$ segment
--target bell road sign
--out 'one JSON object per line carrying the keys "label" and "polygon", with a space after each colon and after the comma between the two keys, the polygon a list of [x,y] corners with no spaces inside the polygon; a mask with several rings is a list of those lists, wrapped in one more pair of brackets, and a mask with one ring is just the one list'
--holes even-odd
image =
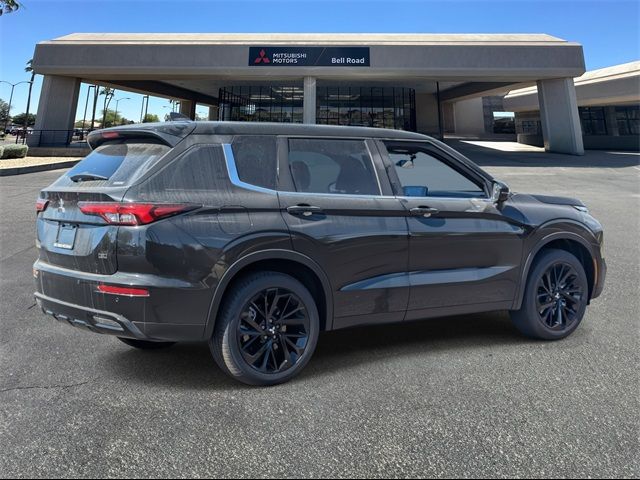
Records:
{"label": "bell road sign", "polygon": [[284,66],[291,67],[302,66],[345,67],[370,67],[370,52],[368,47],[279,47],[249,47],[249,66],[266,66],[273,67]]}

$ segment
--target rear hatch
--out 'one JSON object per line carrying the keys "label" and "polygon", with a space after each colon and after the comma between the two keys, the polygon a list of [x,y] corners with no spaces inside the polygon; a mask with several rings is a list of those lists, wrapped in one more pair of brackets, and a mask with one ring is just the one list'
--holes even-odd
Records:
{"label": "rear hatch", "polygon": [[37,226],[37,241],[39,245],[39,258],[46,263],[78,271],[102,274],[114,274],[117,270],[117,245],[118,225],[111,225],[100,216],[83,213],[80,208],[84,203],[107,202],[120,202],[130,186],[138,180],[164,157],[181,138],[175,139],[128,130],[112,129],[93,133],[88,140],[94,149],[90,154],[55,182],[40,193]]}

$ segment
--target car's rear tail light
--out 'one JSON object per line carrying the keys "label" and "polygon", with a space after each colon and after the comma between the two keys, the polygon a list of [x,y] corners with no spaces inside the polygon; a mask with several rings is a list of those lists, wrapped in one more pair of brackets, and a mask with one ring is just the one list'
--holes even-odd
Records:
{"label": "car's rear tail light", "polygon": [[48,205],[49,201],[47,200],[38,198],[36,201],[36,212],[39,213],[45,211]]}
{"label": "car's rear tail light", "polygon": [[147,289],[141,288],[123,287],[110,285],[100,284],[97,288],[98,292],[109,294],[118,295],[128,296],[133,297],[149,297],[149,292]]}
{"label": "car's rear tail light", "polygon": [[193,205],[177,204],[124,203],[96,202],[79,202],[78,207],[85,215],[93,215],[102,217],[107,223],[115,225],[127,225],[131,226],[148,224],[158,220],[197,208]]}
{"label": "car's rear tail light", "polygon": [[108,139],[112,139],[119,138],[119,136],[120,136],[118,132],[108,131],[106,131],[101,133],[102,138]]}

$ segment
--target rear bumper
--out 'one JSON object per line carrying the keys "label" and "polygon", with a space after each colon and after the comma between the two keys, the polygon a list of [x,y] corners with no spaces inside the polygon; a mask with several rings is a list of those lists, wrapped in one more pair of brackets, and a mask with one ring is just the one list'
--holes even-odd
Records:
{"label": "rear bumper", "polygon": [[98,333],[115,335],[121,337],[145,340],[150,340],[140,329],[135,323],[130,321],[123,316],[113,313],[81,306],[54,299],[43,294],[37,292],[34,294],[36,302],[44,313],[63,323],[67,323],[72,326]]}
{"label": "rear bumper", "polygon": [[[36,286],[35,299],[43,312],[64,323],[97,333],[113,335],[121,337],[154,341],[198,341],[203,340],[212,295],[210,289],[198,283],[192,284],[179,280],[147,274],[117,273],[113,275],[103,275],[66,269],[38,260],[33,266]],[[149,297],[136,297],[98,292],[98,285],[107,285],[143,288],[149,292]]]}

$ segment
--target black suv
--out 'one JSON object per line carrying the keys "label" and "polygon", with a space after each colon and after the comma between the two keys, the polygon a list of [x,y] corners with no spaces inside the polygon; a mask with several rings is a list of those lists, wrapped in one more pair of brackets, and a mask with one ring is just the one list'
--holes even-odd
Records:
{"label": "black suv", "polygon": [[88,141],[94,151],[40,194],[37,204],[37,244],[40,256],[34,265],[37,301],[43,311],[61,321],[95,332],[114,335],[135,348],[161,348],[180,341],[208,341],[217,364],[230,375],[247,384],[266,385],[284,382],[300,372],[313,354],[320,332],[359,325],[410,321],[430,317],[509,309],[516,327],[527,336],[549,340],[565,338],[578,327],[588,303],[602,292],[606,269],[602,254],[603,229],[579,200],[549,196],[516,194],[449,146],[421,134],[370,128],[251,123],[182,121],[111,128],[90,133]]}

